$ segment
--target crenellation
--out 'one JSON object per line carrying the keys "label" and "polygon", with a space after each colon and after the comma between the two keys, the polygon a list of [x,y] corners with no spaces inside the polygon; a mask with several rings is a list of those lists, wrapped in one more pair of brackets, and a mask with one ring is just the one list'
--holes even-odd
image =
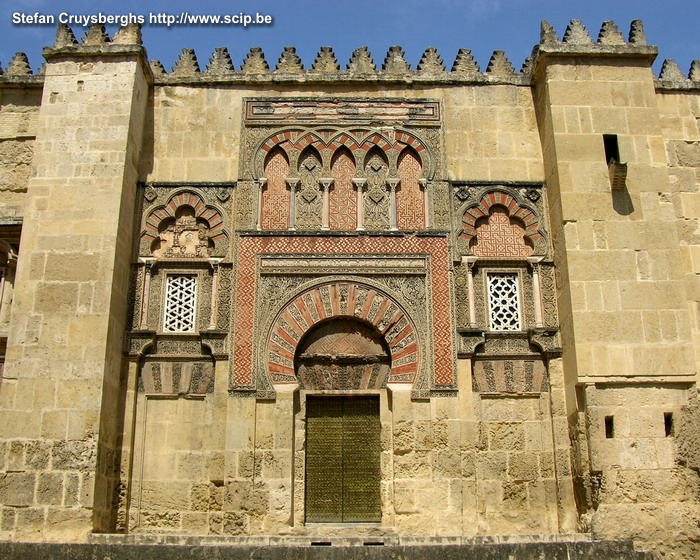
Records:
{"label": "crenellation", "polygon": [[490,59],[485,74],[497,77],[506,77],[513,76],[515,72],[513,65],[502,50],[495,50]]}
{"label": "crenellation", "polygon": [[330,47],[321,47],[314,61],[310,70],[311,73],[316,73],[330,74],[340,72],[340,67],[332,48]]}
{"label": "crenellation", "polygon": [[126,26],[122,26],[116,31],[112,41],[115,44],[136,45],[140,46],[143,45],[142,36],[141,25],[130,21]]}
{"label": "crenellation", "polygon": [[59,23],[56,35],[54,44],[54,48],[71,47],[79,44],[71,28],[67,25],[63,23]]}
{"label": "crenellation", "polygon": [[574,19],[570,21],[565,32],[562,42],[566,44],[579,45],[587,45],[592,43],[592,39],[586,28],[580,20]]}
{"label": "crenellation", "polygon": [[155,76],[159,76],[167,74],[165,68],[159,60],[150,60],[149,64],[151,71]]}
{"label": "crenellation", "polygon": [[89,26],[82,40],[82,45],[87,46],[97,46],[112,42],[103,24],[96,23]]}
{"label": "crenellation", "polygon": [[354,50],[346,69],[352,74],[376,74],[376,66],[366,45]]}
{"label": "crenellation", "polygon": [[618,27],[612,20],[608,20],[603,22],[603,23],[598,36],[597,42],[601,44],[614,45],[625,45],[626,43],[623,36]]}
{"label": "crenellation", "polygon": [[629,34],[628,41],[631,45],[642,46],[646,46],[647,42],[642,20],[636,19],[631,22],[630,30]]}
{"label": "crenellation", "polygon": [[234,70],[232,59],[227,48],[225,47],[217,47],[214,52],[207,66],[206,73],[209,74],[225,75],[232,74]]}
{"label": "crenellation", "polygon": [[172,76],[192,76],[200,73],[200,69],[194,49],[183,48],[174,67],[172,69]]}
{"label": "crenellation", "polygon": [[399,46],[391,46],[388,51],[382,66],[382,71],[389,75],[404,75],[410,71],[410,65],[405,61],[403,49]]}
{"label": "crenellation", "polygon": [[554,27],[545,20],[541,20],[540,37],[540,44],[546,45],[560,43]]}
{"label": "crenellation", "polygon": [[689,79],[694,82],[700,82],[700,60],[693,60],[690,67],[689,74]]}
{"label": "crenellation", "polygon": [[252,47],[243,62],[241,70],[242,74],[263,74],[269,72],[270,68],[260,47]]}
{"label": "crenellation", "polygon": [[437,50],[433,47],[430,47],[425,50],[417,67],[417,74],[428,74],[430,75],[441,74],[445,72],[445,67],[441,57]]}
{"label": "crenellation", "polygon": [[660,80],[670,82],[684,83],[687,79],[674,59],[665,59],[662,66],[659,77]]}
{"label": "crenellation", "polygon": [[296,52],[296,48],[292,46],[284,47],[284,48],[275,68],[275,73],[288,74],[301,74],[304,69],[301,59]]}
{"label": "crenellation", "polygon": [[481,71],[470,50],[466,49],[459,49],[455,60],[451,70],[452,74],[462,75],[472,77],[478,75]]}
{"label": "crenellation", "polygon": [[8,76],[32,76],[33,74],[26,54],[18,51],[13,57],[6,70],[5,74]]}

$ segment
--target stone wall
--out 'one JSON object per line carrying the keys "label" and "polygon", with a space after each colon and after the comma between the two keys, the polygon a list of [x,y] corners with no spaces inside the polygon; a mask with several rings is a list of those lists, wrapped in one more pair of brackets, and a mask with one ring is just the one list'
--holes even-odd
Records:
{"label": "stone wall", "polygon": [[[413,71],[395,46],[380,68],[359,48],[343,71],[327,47],[307,69],[288,47],[273,70],[255,48],[236,71],[225,49],[218,49],[204,72],[191,51],[184,51],[171,74],[145,59],[138,28],[124,27],[110,42],[100,26],[91,27],[82,45],[62,26],[42,76],[33,76],[20,56],[0,79],[0,226],[5,236],[18,235],[18,216],[23,219],[19,264],[0,316],[8,333],[6,366],[0,380],[0,538],[19,541],[89,541],[91,532],[122,533],[156,539],[192,537],[337,541],[351,534],[371,540],[444,538],[443,543],[481,536],[591,534],[584,538],[634,539],[637,546],[681,559],[697,553],[699,506],[697,368],[697,189],[700,66],[696,64],[689,80],[668,62],[657,81],[649,71],[657,49],[647,45],[639,22],[633,22],[628,41],[610,21],[604,24],[596,43],[576,20],[560,40],[545,21],[540,42],[519,74],[499,51],[483,73],[463,50],[449,72],[433,48]],[[307,398],[361,394],[379,398],[379,523],[341,525],[306,523]],[[362,356],[368,364],[380,359],[389,372],[353,384],[297,372],[311,333],[332,329],[337,318],[361,330],[379,351]],[[357,205],[330,228],[328,205],[335,180]],[[166,294],[172,277],[188,282],[186,302]],[[332,347],[314,366],[357,358]],[[360,217],[367,207],[384,213],[365,229]],[[171,304],[187,326],[165,327]],[[493,291],[488,282],[501,277],[506,289]],[[332,166],[340,153],[349,163],[339,171]],[[2,237],[8,260],[14,245]],[[306,221],[293,221],[303,205]],[[268,196],[271,181],[280,198]]]}

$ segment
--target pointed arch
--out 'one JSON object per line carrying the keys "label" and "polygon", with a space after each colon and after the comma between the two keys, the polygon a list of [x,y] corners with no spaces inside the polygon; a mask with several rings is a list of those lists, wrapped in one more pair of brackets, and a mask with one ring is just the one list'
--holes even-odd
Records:
{"label": "pointed arch", "polygon": [[357,226],[357,196],[354,190],[353,182],[356,172],[355,160],[350,151],[346,147],[342,147],[334,153],[331,162],[331,175],[333,179],[333,186],[330,193],[329,210],[329,226],[331,230],[341,231],[354,230]]}
{"label": "pointed arch", "polygon": [[407,147],[400,153],[397,164],[398,173],[400,180],[400,187],[397,192],[397,225],[400,230],[421,230],[425,228],[425,194],[419,182],[423,175],[422,162],[417,152],[412,147]]}

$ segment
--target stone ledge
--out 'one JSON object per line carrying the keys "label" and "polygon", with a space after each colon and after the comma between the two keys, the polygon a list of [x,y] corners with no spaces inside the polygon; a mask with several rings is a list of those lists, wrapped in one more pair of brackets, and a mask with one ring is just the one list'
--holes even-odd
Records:
{"label": "stone ledge", "polygon": [[[650,553],[635,551],[631,541],[596,541],[576,540],[556,542],[508,542],[459,545],[445,544],[402,546],[381,545],[381,539],[369,538],[361,546],[335,545],[332,540],[320,540],[305,546],[242,544],[225,546],[204,544],[191,537],[188,544],[80,544],[0,542],[0,557],[7,560],[136,560],[141,558],[151,560],[194,560],[198,559],[217,560],[233,559],[262,560],[389,560],[399,557],[403,560],[462,560],[466,558],[482,558],[490,560],[538,560],[542,558],[553,560],[653,560],[654,556]],[[258,540],[242,538],[240,542]]]}

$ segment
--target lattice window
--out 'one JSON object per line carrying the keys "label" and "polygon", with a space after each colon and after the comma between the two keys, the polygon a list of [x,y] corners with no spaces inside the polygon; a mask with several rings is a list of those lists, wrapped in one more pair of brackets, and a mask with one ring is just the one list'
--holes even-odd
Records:
{"label": "lattice window", "polygon": [[488,289],[489,313],[489,329],[495,331],[517,331],[521,330],[521,311],[519,290],[517,273],[491,273],[487,275]]}
{"label": "lattice window", "polygon": [[167,332],[191,332],[195,330],[197,279],[195,276],[182,275],[173,275],[167,277],[163,330]]}

